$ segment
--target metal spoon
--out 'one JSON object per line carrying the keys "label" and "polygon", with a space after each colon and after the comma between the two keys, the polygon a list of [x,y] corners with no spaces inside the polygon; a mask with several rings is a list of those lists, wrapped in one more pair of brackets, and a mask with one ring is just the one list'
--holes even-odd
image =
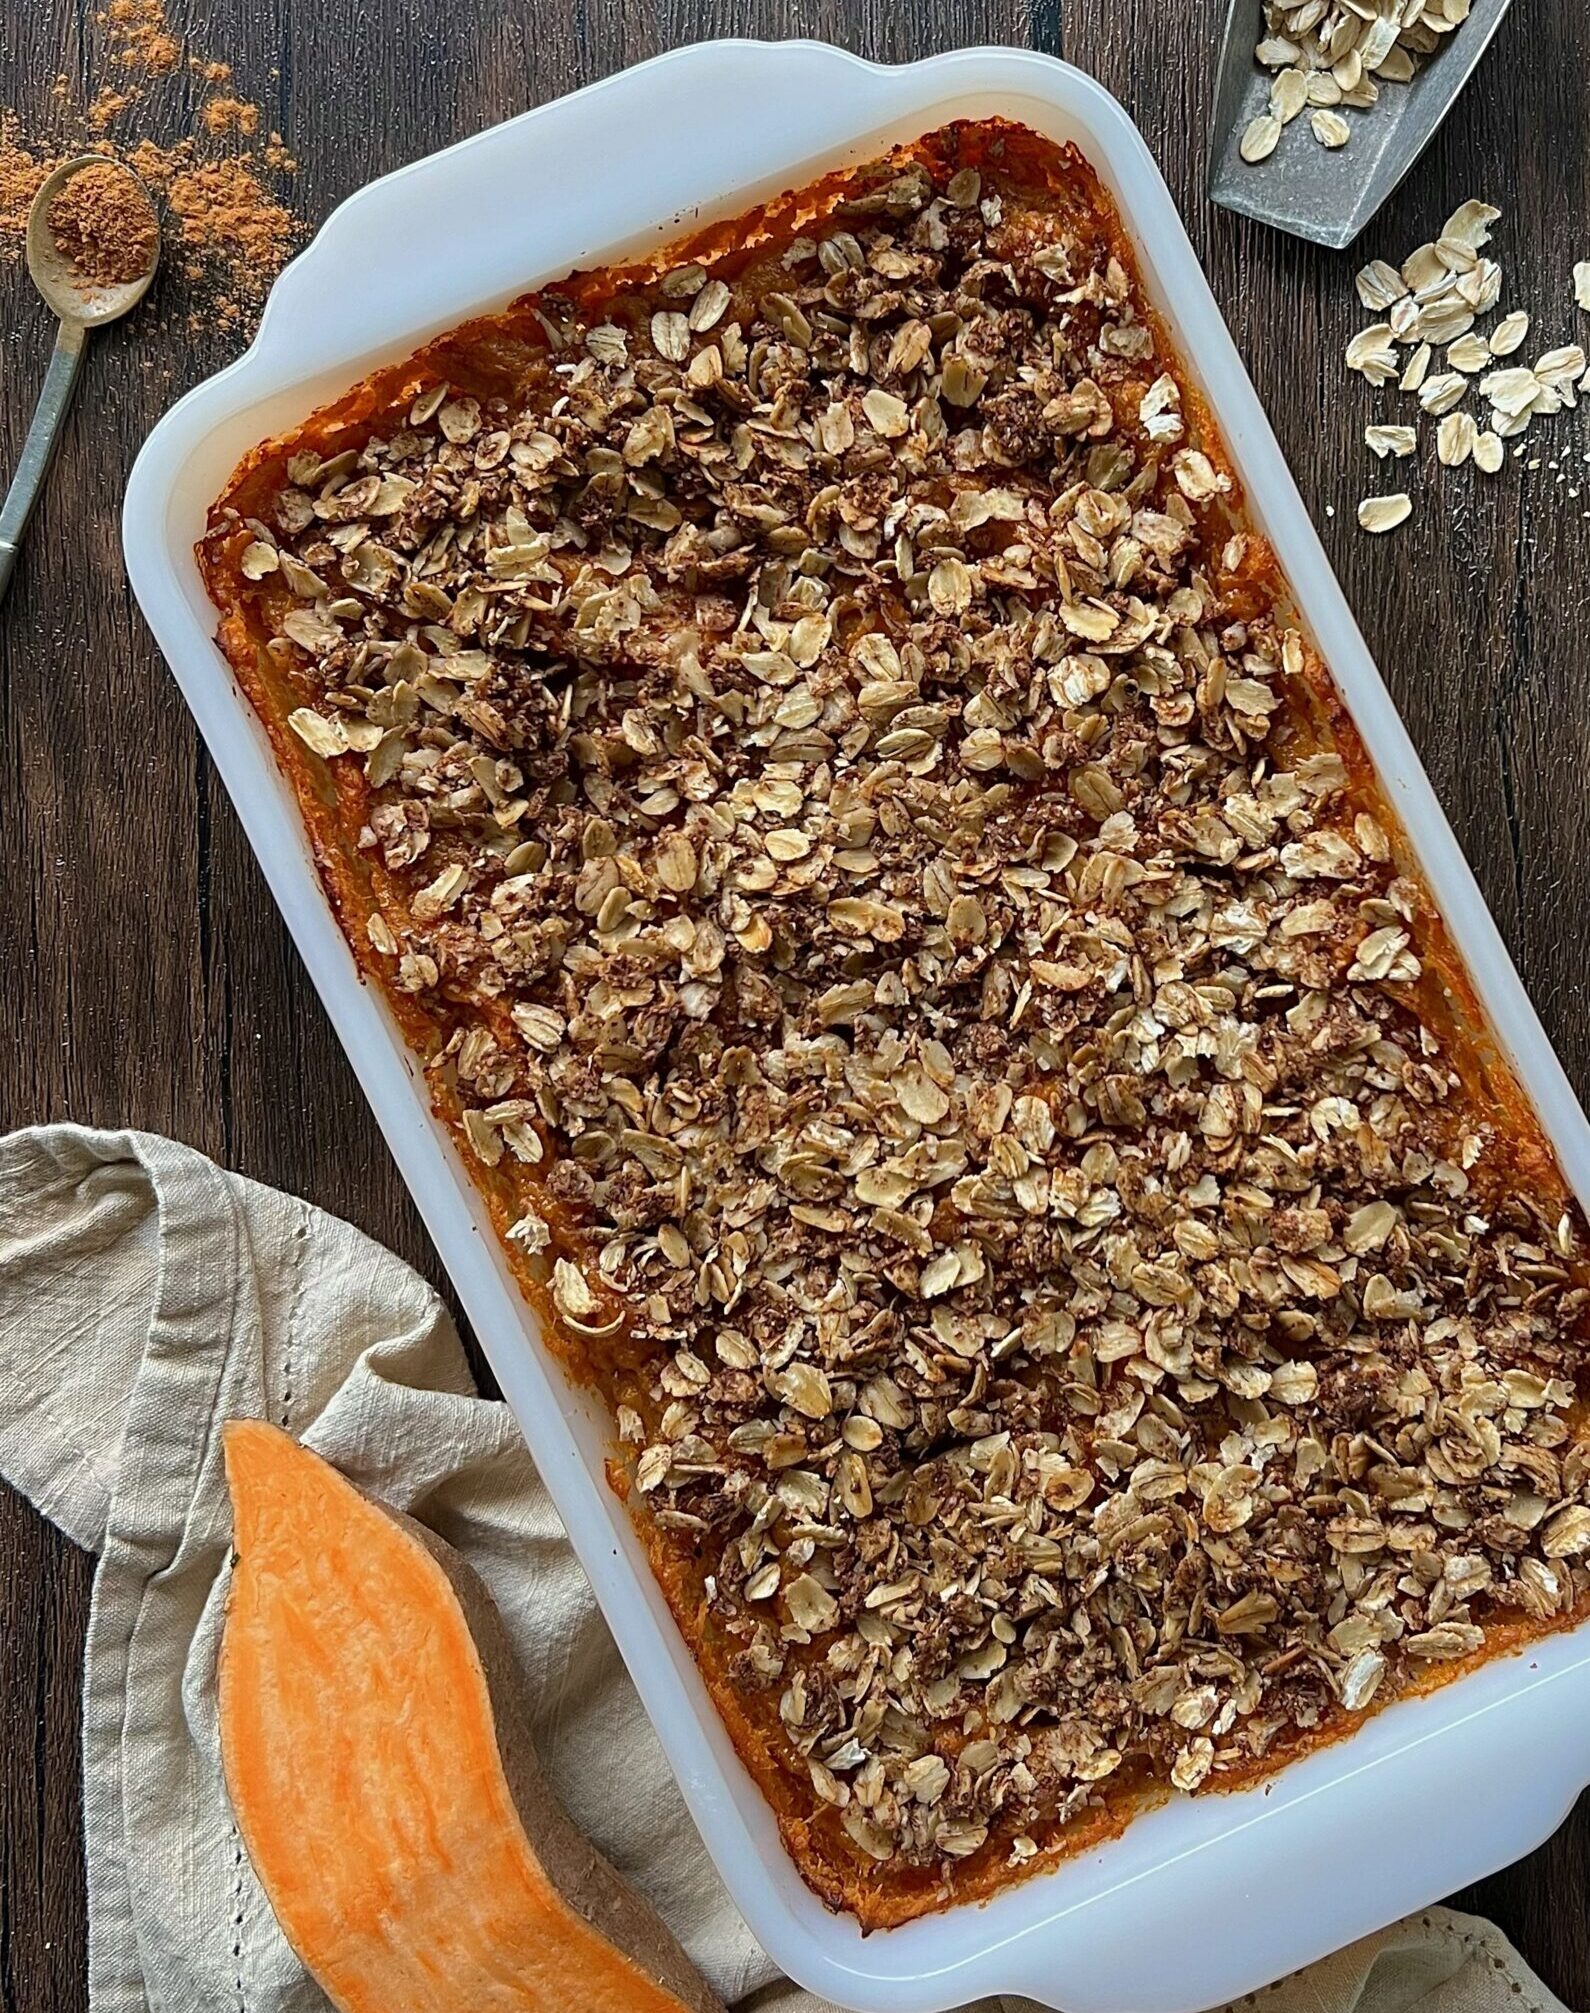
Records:
{"label": "metal spoon", "polygon": [[17,469],[0,512],[0,599],[5,598],[23,532],[43,485],[62,421],[69,406],[90,331],[128,313],[146,295],[159,263],[158,235],[146,269],[131,281],[108,286],[75,273],[58,244],[49,223],[49,208],[66,183],[85,168],[111,166],[134,182],[147,198],[149,193],[131,169],[102,155],[87,154],[63,162],[44,180],[29,209],[26,242],[28,269],[40,295],[60,319],[54,348]]}
{"label": "metal spoon", "polygon": [[1250,119],[1268,108],[1271,78],[1254,61],[1254,47],[1265,26],[1260,0],[1230,0],[1218,72],[1209,162],[1209,194],[1224,207],[1334,249],[1345,248],[1359,234],[1407,174],[1462,91],[1508,12],[1512,0],[1474,0],[1466,19],[1406,85],[1389,85],[1372,111],[1353,115],[1351,144],[1333,151],[1316,144],[1306,131],[1289,129],[1276,153],[1254,165],[1240,159],[1240,139]]}

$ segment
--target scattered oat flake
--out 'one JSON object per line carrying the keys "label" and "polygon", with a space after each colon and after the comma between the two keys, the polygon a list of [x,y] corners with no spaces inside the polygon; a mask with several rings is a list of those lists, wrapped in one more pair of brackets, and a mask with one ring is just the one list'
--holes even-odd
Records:
{"label": "scattered oat flake", "polygon": [[1473,452],[1479,431],[1471,414],[1453,411],[1442,418],[1437,430],[1437,450],[1439,462],[1448,467],[1461,465]]}
{"label": "scattered oat flake", "polygon": [[1365,442],[1380,459],[1390,456],[1401,458],[1414,454],[1417,444],[1417,435],[1414,427],[1400,424],[1370,424],[1365,431]]}
{"label": "scattered oat flake", "polygon": [[1573,284],[1575,301],[1578,307],[1590,313],[1590,259],[1576,263],[1573,269]]}
{"label": "scattered oat flake", "polygon": [[1587,361],[1585,349],[1579,344],[1570,344],[1545,352],[1537,361],[1533,369],[1536,378],[1548,384],[1564,380],[1577,379],[1585,370]]}
{"label": "scattered oat flake", "polygon": [[1384,322],[1373,324],[1353,337],[1346,347],[1345,358],[1348,367],[1361,373],[1372,383],[1379,385],[1389,382],[1396,374],[1397,366],[1396,350],[1390,326]]}
{"label": "scattered oat flake", "polygon": [[1414,349],[1399,378],[1399,389],[1406,392],[1417,392],[1422,388],[1433,354],[1431,345],[1427,342],[1422,342]]}
{"label": "scattered oat flake", "polygon": [[1500,209],[1476,199],[1470,199],[1460,206],[1447,221],[1441,234],[1443,242],[1476,251],[1490,241],[1491,227],[1502,216]]}
{"label": "scattered oat flake", "polygon": [[1539,398],[1542,387],[1534,372],[1520,365],[1491,373],[1480,381],[1480,392],[1500,413],[1509,418],[1517,417],[1531,408]]}
{"label": "scattered oat flake", "polygon": [[1346,145],[1352,133],[1347,121],[1335,110],[1321,109],[1311,114],[1310,124],[1315,138],[1322,146],[1332,150]]}
{"label": "scattered oat flake", "polygon": [[1281,122],[1274,114],[1266,113],[1254,118],[1244,131],[1239,146],[1240,158],[1251,164],[1256,164],[1271,155],[1278,145],[1282,129]]}
{"label": "scattered oat flake", "polygon": [[1467,394],[1470,381],[1459,372],[1444,372],[1425,378],[1418,391],[1419,402],[1423,410],[1432,415],[1440,415],[1451,411]]}
{"label": "scattered oat flake", "polygon": [[306,707],[300,707],[288,716],[288,725],[301,740],[316,753],[324,757],[331,758],[348,752],[348,743],[339,723]]}
{"label": "scattered oat flake", "polygon": [[1408,287],[1398,270],[1383,259],[1376,259],[1361,269],[1355,277],[1355,286],[1362,305],[1373,312],[1388,308],[1408,292]]}
{"label": "scattered oat flake", "polygon": [[1473,446],[1473,459],[1477,467],[1487,474],[1495,474],[1501,469],[1505,455],[1504,445],[1500,437],[1492,430],[1487,429],[1478,433]]}
{"label": "scattered oat flake", "polygon": [[1487,339],[1489,349],[1494,356],[1505,356],[1516,352],[1527,338],[1530,326],[1530,316],[1524,311],[1514,311],[1503,317],[1491,331]]}
{"label": "scattered oat flake", "polygon": [[1404,523],[1411,514],[1412,506],[1410,496],[1403,491],[1389,495],[1362,499],[1358,507],[1358,522],[1365,531],[1378,534],[1389,532]]}
{"label": "scattered oat flake", "polygon": [[1499,262],[1481,256],[1472,270],[1460,274],[1455,284],[1456,292],[1480,314],[1489,313],[1498,305],[1502,289],[1503,275]]}
{"label": "scattered oat flake", "polygon": [[1494,354],[1484,336],[1471,332],[1463,335],[1449,346],[1446,359],[1451,367],[1466,374],[1474,374],[1487,368]]}
{"label": "scattered oat flake", "polygon": [[1426,242],[1409,254],[1401,268],[1402,276],[1410,289],[1419,292],[1446,288],[1452,281],[1451,270],[1434,243]]}

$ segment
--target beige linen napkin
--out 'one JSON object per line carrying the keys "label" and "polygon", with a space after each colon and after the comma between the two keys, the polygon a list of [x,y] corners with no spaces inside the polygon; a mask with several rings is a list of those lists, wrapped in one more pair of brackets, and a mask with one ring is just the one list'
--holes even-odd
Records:
{"label": "beige linen napkin", "polygon": [[[661,1753],[506,1407],[476,1396],[452,1322],[432,1290],[405,1265],[346,1224],[159,1137],[55,1126],[0,1139],[0,1471],[77,1543],[99,1554],[86,1647],[84,1754],[90,2002],[95,2013],[325,2013],[327,2003],[284,1943],[240,1845],[221,1781],[215,1723],[215,1663],[231,1529],[217,1429],[230,1416],[264,1417],[292,1431],[362,1486],[432,1526],[469,1558],[493,1592],[527,1676],[545,1768],[576,1821],[661,1911],[726,2001],[763,2013],[821,2013],[816,2000],[779,1978],[734,1911],[694,1833]],[[1565,2013],[1494,1928],[1433,1908],[1242,2004],[1274,2013]]]}

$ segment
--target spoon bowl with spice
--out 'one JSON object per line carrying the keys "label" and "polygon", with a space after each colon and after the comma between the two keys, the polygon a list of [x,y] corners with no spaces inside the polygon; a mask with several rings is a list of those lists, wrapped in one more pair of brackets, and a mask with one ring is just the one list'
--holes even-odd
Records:
{"label": "spoon bowl with spice", "polygon": [[153,202],[141,179],[123,163],[89,153],[60,163],[42,183],[30,207],[27,231],[27,265],[40,295],[60,319],[54,348],[19,463],[0,513],[0,600],[8,588],[24,528],[40,492],[77,379],[90,331],[126,314],[142,300],[155,277],[160,251],[159,223]]}

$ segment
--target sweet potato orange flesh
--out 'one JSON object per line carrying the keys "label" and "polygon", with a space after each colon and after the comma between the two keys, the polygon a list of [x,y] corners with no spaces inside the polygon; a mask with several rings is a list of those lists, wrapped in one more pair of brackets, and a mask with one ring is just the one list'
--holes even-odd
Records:
{"label": "sweet potato orange flesh", "polygon": [[225,1428],[226,1467],[234,1506],[236,1559],[220,1662],[221,1743],[227,1783],[248,1854],[290,1944],[342,2013],[714,2013],[718,2003],[655,1915],[578,1835],[542,1780],[509,1696],[512,1676],[495,1613],[475,1576],[431,1534],[364,1497],[332,1468],[275,1428],[250,1420]]}

